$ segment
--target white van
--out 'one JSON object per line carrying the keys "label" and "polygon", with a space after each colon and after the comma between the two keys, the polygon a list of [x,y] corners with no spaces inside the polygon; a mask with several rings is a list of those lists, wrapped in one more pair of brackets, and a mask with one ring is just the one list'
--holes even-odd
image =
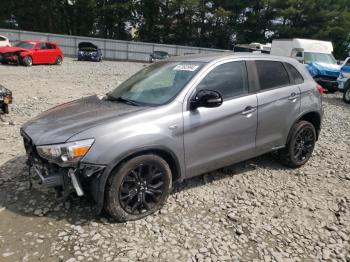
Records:
{"label": "white van", "polygon": [[272,41],[271,50],[271,54],[279,56],[292,57],[305,64],[307,69],[316,81],[324,88],[330,92],[334,92],[338,90],[338,84],[337,79],[340,73],[340,67],[333,55],[333,46],[331,42],[327,41],[293,38],[295,39],[276,39]]}

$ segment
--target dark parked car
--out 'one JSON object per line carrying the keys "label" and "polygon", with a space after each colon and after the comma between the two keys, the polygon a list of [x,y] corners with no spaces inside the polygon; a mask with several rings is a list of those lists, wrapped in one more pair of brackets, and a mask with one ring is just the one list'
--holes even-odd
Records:
{"label": "dark parked car", "polygon": [[45,112],[23,125],[21,131],[29,161],[44,184],[66,191],[73,187],[79,197],[89,192],[97,202],[98,211],[104,209],[119,221],[134,220],[149,215],[162,207],[171,191],[173,182],[179,181],[273,151],[284,165],[294,168],[304,165],[311,156],[321,128],[322,110],[321,97],[323,90],[312,78],[303,65],[294,59],[263,55],[246,54],[224,54],[178,57],[156,63],[141,70],[105,96],[91,96],[63,104]]}
{"label": "dark parked car", "polygon": [[4,86],[0,85],[0,109],[4,112],[2,113],[8,114],[9,112],[9,104],[13,103],[12,102],[12,92],[6,88]]}
{"label": "dark parked car", "polygon": [[164,51],[154,51],[150,56],[149,60],[151,63],[156,62],[162,60],[168,59],[170,57],[168,53]]}
{"label": "dark parked car", "polygon": [[102,60],[102,52],[100,48],[96,45],[90,42],[80,42],[78,45],[78,60],[81,61],[96,61],[101,62]]}

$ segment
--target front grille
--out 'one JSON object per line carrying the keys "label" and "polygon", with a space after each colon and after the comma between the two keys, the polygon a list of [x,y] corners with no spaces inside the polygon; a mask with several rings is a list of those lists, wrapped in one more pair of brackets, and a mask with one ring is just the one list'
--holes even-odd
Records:
{"label": "front grille", "polygon": [[337,81],[337,76],[331,76],[319,75],[314,78],[325,81]]}

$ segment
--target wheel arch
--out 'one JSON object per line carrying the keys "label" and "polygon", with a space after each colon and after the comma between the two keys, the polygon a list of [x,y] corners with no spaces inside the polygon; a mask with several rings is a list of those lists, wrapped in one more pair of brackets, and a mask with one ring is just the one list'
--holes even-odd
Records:
{"label": "wheel arch", "polygon": [[32,63],[33,65],[37,62],[35,61],[34,60],[32,53],[28,52],[21,52],[17,55],[20,57],[21,61],[21,63],[23,62],[23,58],[28,56],[29,57],[32,59]]}
{"label": "wheel arch", "polygon": [[319,134],[321,129],[321,125],[322,121],[320,113],[315,111],[311,111],[306,113],[305,113],[300,116],[294,124],[300,121],[307,121],[311,123],[315,128],[316,132],[316,138],[318,141]]}
{"label": "wheel arch", "polygon": [[96,197],[97,205],[97,213],[100,214],[104,206],[105,194],[105,190],[108,179],[112,173],[118,169],[118,168],[129,160],[135,157],[146,154],[154,154],[159,156],[163,158],[168,164],[172,172],[172,178],[173,182],[179,181],[183,180],[183,175],[181,172],[181,168],[180,163],[175,153],[169,149],[161,146],[152,147],[142,148],[135,150],[123,155],[123,157],[117,159],[112,163],[106,167],[106,169],[100,178],[98,188],[98,193]]}

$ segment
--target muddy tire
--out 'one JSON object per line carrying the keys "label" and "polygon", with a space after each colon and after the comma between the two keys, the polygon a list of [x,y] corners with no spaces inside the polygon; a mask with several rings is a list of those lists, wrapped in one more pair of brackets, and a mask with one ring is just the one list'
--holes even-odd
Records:
{"label": "muddy tire", "polygon": [[162,158],[156,155],[150,154],[135,157],[123,164],[112,173],[108,180],[106,188],[106,196],[105,209],[117,222],[122,222],[141,219],[157,211],[163,206],[171,191],[172,185],[172,175],[171,170],[167,162]]}
{"label": "muddy tire", "polygon": [[33,65],[32,57],[30,56],[26,56],[21,59],[22,61],[22,63],[23,65],[28,67]]}
{"label": "muddy tire", "polygon": [[276,153],[280,163],[288,167],[297,168],[305,164],[310,158],[314,149],[316,140],[316,131],[314,126],[310,122],[304,121],[300,121],[295,124],[292,128],[290,132],[289,138],[285,148],[281,149]]}

